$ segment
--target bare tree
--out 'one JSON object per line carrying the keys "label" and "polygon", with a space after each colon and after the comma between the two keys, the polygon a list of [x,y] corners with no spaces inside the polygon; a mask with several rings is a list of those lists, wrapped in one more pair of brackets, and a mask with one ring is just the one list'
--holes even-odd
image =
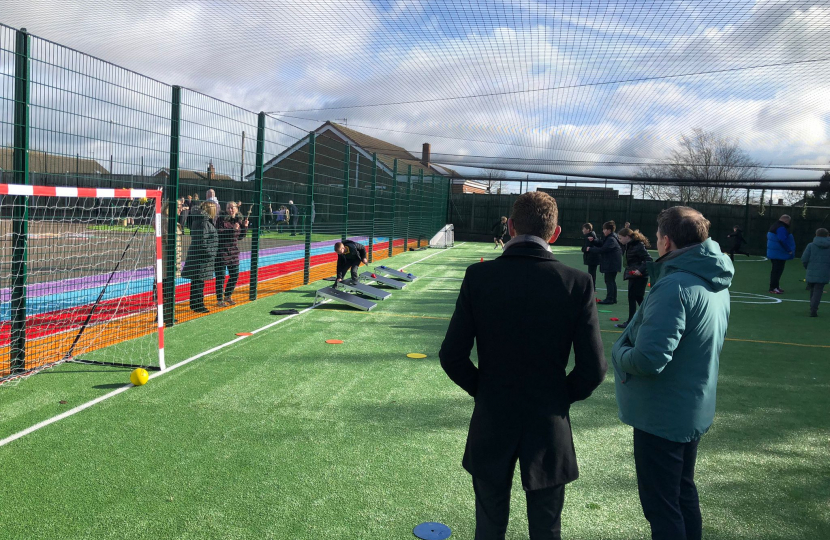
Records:
{"label": "bare tree", "polygon": [[740,146],[738,140],[695,128],[691,135],[681,134],[679,148],[672,150],[664,162],[643,167],[637,174],[646,181],[650,178],[655,179],[675,178],[681,181],[678,185],[669,185],[655,181],[650,184],[646,183],[646,195],[652,198],[665,200],[673,199],[685,202],[712,203],[738,203],[745,199],[745,188],[729,187],[729,184],[742,184],[748,187],[754,187],[756,182],[763,177],[762,165],[752,159]]}
{"label": "bare tree", "polygon": [[506,172],[499,170],[489,170],[485,173],[487,188],[487,193],[492,194],[501,194],[503,187],[503,182],[506,177]]}

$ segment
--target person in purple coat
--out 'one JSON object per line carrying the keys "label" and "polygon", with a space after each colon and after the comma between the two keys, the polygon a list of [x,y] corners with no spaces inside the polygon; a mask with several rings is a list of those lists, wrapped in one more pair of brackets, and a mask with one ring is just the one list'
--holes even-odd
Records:
{"label": "person in purple coat", "polygon": [[[230,201],[226,206],[226,211],[217,219],[216,226],[218,234],[218,248],[215,261],[216,291],[217,305],[221,307],[237,304],[232,298],[239,276],[239,261],[240,251],[238,245],[238,241],[246,236],[249,224],[248,220],[240,214],[236,203]],[[225,284],[226,270],[228,277],[227,284]]]}

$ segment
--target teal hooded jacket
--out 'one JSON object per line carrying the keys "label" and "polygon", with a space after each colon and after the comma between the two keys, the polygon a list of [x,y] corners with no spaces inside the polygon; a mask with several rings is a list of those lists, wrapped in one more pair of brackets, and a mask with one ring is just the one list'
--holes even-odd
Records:
{"label": "teal hooded jacket", "polygon": [[699,439],[710,427],[714,419],[719,358],[726,335],[730,310],[729,290],[735,270],[730,260],[712,239],[703,242],[670,252],[650,265],[651,291],[612,350],[612,362],[615,372],[616,397],[621,421],[645,432],[676,442],[687,442]]}
{"label": "teal hooded jacket", "polygon": [[830,283],[830,237],[820,237],[816,236],[812,243],[807,246],[801,257],[802,262],[807,271],[806,274],[806,282],[823,284]]}

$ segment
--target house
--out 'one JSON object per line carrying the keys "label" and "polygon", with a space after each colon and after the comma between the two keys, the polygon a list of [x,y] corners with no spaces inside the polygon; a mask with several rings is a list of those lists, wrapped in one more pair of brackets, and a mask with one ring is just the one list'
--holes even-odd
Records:
{"label": "house", "polygon": [[[179,178],[180,182],[186,182],[190,180],[205,180],[228,181],[236,180],[233,177],[215,172],[215,168],[212,162],[210,162],[206,172],[192,171],[194,170],[179,169]],[[169,178],[170,172],[168,168],[163,168],[152,175],[155,177],[164,178],[165,180]]]}
{"label": "house", "polygon": [[472,180],[460,179],[453,179],[452,192],[454,194],[487,194],[488,187],[486,183]]}
{"label": "house", "polygon": [[[108,170],[93,159],[82,158],[78,156],[67,156],[29,150],[28,154],[29,162],[29,170],[30,174],[79,175],[97,175],[108,174]],[[0,147],[0,172],[11,174],[14,170],[14,149],[9,147]]]}
{"label": "house", "polygon": [[[401,147],[354,130],[343,125],[327,121],[316,129],[315,158],[315,185],[342,185],[344,177],[344,154],[346,146],[350,147],[349,179],[351,187],[365,188],[370,186],[373,154],[377,154],[378,166],[378,189],[385,189],[390,182],[393,173],[394,161],[398,161],[398,181],[405,182],[407,171],[411,168],[413,180],[422,171],[427,184],[433,175],[443,177],[454,177],[458,174],[451,169],[432,163],[430,159],[430,143],[424,143],[420,159]],[[263,181],[276,180],[305,184],[308,173],[308,138],[304,137],[263,165]],[[249,174],[248,179],[254,178]]]}

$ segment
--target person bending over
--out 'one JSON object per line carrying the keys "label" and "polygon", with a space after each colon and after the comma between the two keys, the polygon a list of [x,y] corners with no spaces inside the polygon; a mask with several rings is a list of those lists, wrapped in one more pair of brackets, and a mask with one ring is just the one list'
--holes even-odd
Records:
{"label": "person bending over", "polygon": [[638,305],[642,304],[648,281],[648,275],[647,264],[653,261],[648,251],[650,244],[647,238],[638,231],[633,231],[629,228],[624,228],[618,233],[620,242],[625,248],[626,266],[624,274],[624,280],[628,281],[628,291],[629,313],[627,321],[614,326],[625,329],[634,316]]}
{"label": "person bending over", "polygon": [[345,276],[346,272],[350,270],[352,281],[355,282],[359,279],[357,271],[361,263],[368,264],[366,249],[363,245],[347,239],[345,242],[337,242],[334,246],[334,251],[338,254],[337,267],[337,282],[342,282]]}

